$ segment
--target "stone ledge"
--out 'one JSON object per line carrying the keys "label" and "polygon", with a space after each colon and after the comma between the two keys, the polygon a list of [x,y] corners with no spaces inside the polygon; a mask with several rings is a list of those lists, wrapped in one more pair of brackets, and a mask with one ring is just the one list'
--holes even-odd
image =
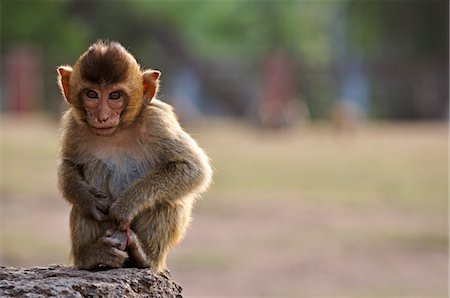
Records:
{"label": "stone ledge", "polygon": [[182,297],[181,293],[182,287],[172,280],[169,273],[155,274],[151,269],[144,269],[128,268],[100,271],[94,272],[74,269],[70,267],[59,265],[51,265],[44,267],[19,268],[0,266],[0,297],[154,297],[158,298],[173,297]]}

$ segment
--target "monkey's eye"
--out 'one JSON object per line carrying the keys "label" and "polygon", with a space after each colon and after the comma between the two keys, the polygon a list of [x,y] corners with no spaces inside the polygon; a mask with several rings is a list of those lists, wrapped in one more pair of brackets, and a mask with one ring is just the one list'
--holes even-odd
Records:
{"label": "monkey's eye", "polygon": [[86,93],[86,94],[88,98],[92,98],[93,99],[98,98],[98,96],[97,92],[96,92],[92,90],[88,90]]}
{"label": "monkey's eye", "polygon": [[114,99],[112,100],[118,99],[122,96],[121,95],[119,91],[113,91],[115,92],[111,92],[109,95],[109,99]]}

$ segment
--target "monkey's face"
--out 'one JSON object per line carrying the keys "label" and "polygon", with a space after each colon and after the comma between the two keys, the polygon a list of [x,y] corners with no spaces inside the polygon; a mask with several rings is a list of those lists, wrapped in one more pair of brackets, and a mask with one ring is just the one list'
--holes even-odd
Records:
{"label": "monkey's face", "polygon": [[93,131],[96,134],[100,136],[108,136],[114,133],[121,121],[121,116],[127,101],[127,96],[126,92],[114,85],[104,87],[100,86],[96,88],[86,88],[82,90],[80,96],[82,105],[86,113],[86,122]]}
{"label": "monkey's face", "polygon": [[86,52],[82,54],[73,67],[67,65],[58,67],[58,83],[65,98],[74,110],[77,121],[82,125],[87,124],[94,133],[100,136],[110,136],[120,127],[132,124],[144,106],[150,102],[157,92],[159,81],[160,72],[155,70],[141,70],[139,65],[133,56],[124,49],[120,44],[113,42],[105,42],[99,41],[91,46]]}

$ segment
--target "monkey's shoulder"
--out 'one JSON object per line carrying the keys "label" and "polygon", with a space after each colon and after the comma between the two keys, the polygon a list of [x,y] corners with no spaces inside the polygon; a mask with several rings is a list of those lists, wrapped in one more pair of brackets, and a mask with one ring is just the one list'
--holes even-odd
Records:
{"label": "monkey's shoulder", "polygon": [[178,127],[178,121],[172,106],[162,101],[157,99],[153,99],[144,109],[144,115],[146,119],[159,122],[164,123],[166,127],[170,127],[174,126]]}
{"label": "monkey's shoulder", "polygon": [[149,133],[146,135],[151,138],[177,138],[185,132],[180,125],[177,117],[172,106],[168,104],[157,99],[153,99],[151,103],[144,108],[141,118],[139,122],[143,124],[142,129]]}
{"label": "monkey's shoulder", "polygon": [[173,107],[169,104],[162,101],[158,99],[154,98],[149,104],[150,109],[151,109],[167,114],[167,113],[171,114],[175,113],[173,111]]}

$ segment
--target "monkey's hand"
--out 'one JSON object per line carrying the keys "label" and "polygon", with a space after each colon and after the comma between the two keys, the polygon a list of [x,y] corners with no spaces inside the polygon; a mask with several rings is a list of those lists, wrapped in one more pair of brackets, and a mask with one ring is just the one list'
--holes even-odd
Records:
{"label": "monkey's hand", "polygon": [[113,229],[108,229],[96,242],[92,244],[91,249],[89,249],[79,261],[75,268],[79,269],[94,270],[116,268],[121,268],[129,257],[128,253],[125,251],[127,238],[125,232],[118,231]]}
{"label": "monkey's hand", "polygon": [[126,248],[128,244],[128,236],[126,232],[127,231],[122,231],[118,230],[108,229],[105,233],[103,238],[102,238],[104,242],[108,243],[117,248],[123,251],[125,251]]}
{"label": "monkey's hand", "polygon": [[127,236],[125,232],[119,231],[107,230],[102,238],[100,238],[100,242],[102,246],[100,260],[98,267],[101,268],[118,268],[122,267],[125,262],[128,258],[128,253],[125,251],[127,242]]}
{"label": "monkey's hand", "polygon": [[98,221],[105,221],[109,220],[108,211],[111,204],[108,196],[104,192],[100,191],[94,187],[88,187],[88,191],[92,197],[88,202],[85,210],[88,215]]}
{"label": "monkey's hand", "polygon": [[58,167],[58,182],[64,198],[70,202],[86,216],[94,219],[98,221],[103,221],[108,220],[108,211],[110,204],[110,200],[106,194],[84,181],[80,171],[80,165],[78,165],[69,158],[63,158]]}

